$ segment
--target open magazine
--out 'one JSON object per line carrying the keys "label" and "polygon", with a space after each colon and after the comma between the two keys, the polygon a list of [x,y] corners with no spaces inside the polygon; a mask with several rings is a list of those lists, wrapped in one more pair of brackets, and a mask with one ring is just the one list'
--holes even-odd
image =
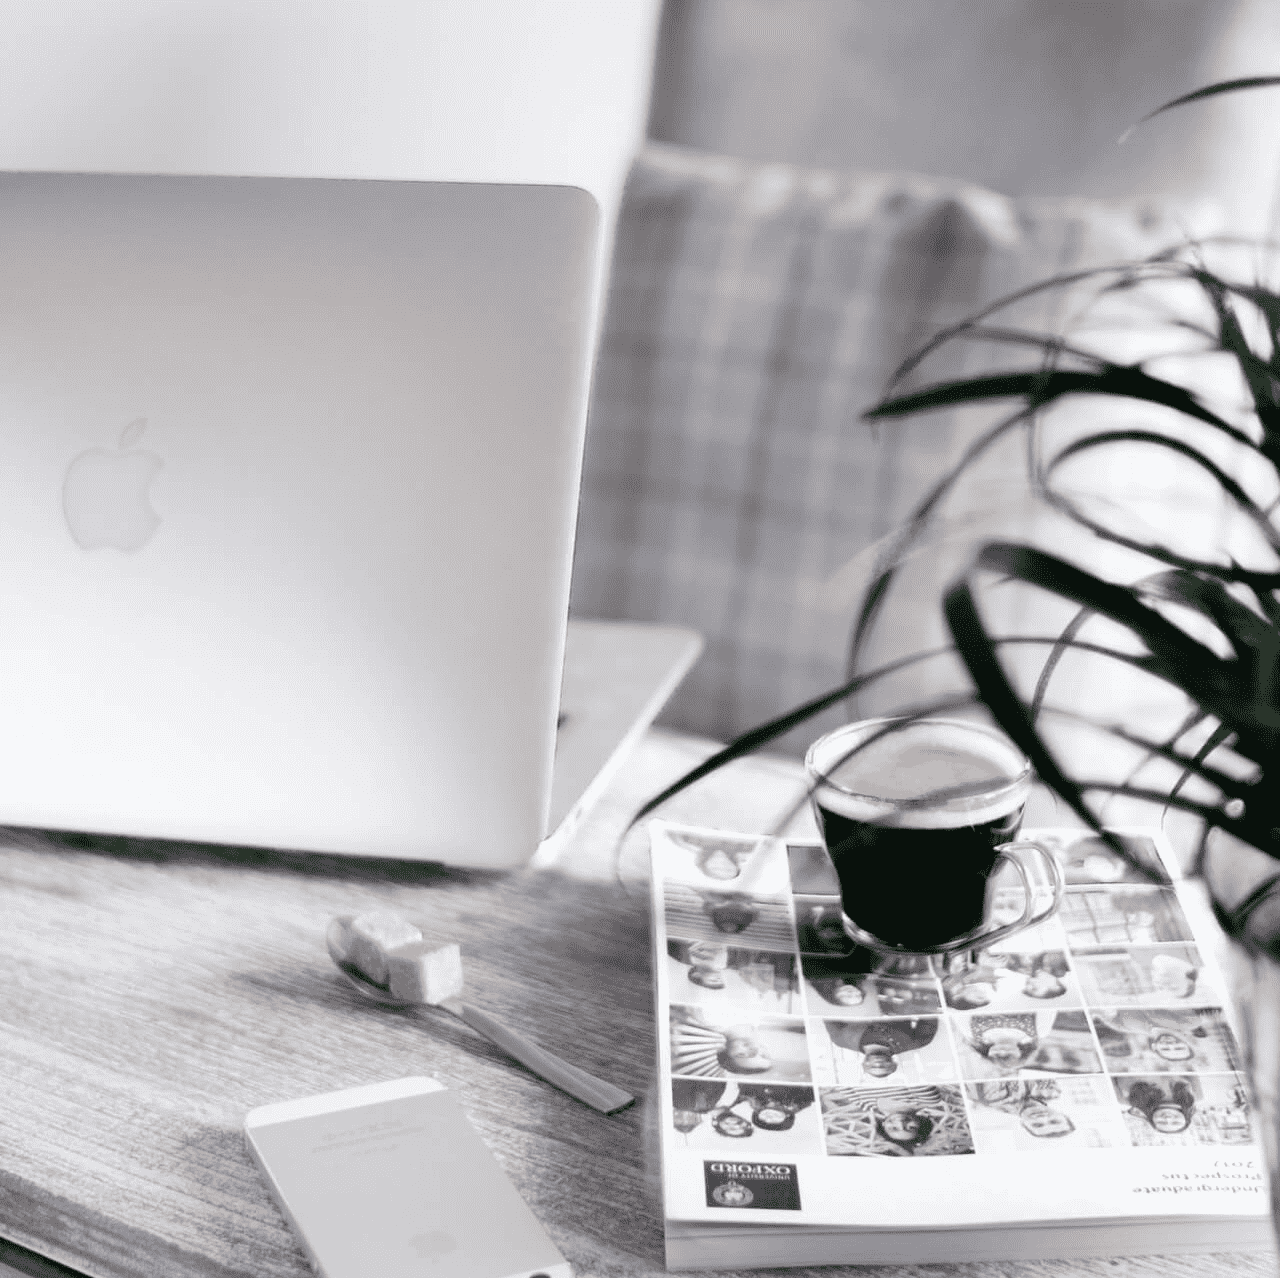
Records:
{"label": "open magazine", "polygon": [[667,1260],[672,1269],[1059,1257],[1151,1252],[1271,1249],[1268,1189],[1225,988],[1197,937],[1205,911],[1173,881],[1173,859],[1157,831],[1116,831],[1160,879],[1153,883],[1086,830],[1030,831],[1059,857],[1067,885],[1057,916],[959,964],[913,957],[867,976],[848,970],[835,877],[821,847],[654,822],[650,826]]}

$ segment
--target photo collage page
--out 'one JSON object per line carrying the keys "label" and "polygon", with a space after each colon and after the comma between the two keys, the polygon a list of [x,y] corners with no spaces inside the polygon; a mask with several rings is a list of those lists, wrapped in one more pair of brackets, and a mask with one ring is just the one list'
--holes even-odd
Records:
{"label": "photo collage page", "polygon": [[[914,1157],[1139,1146],[1233,1146],[1253,1141],[1239,1050],[1224,1015],[1220,983],[1204,965],[1174,889],[1164,875],[1155,883],[1088,831],[1058,831],[1044,841],[1060,862],[1066,885],[1058,914],[985,950],[950,958],[907,956],[881,964],[871,975],[851,974],[829,861],[821,848],[776,839],[654,825],[653,864],[665,930],[664,1016],[669,1034],[673,1135],[675,1145],[759,1160],[797,1155]],[[1124,835],[1125,846],[1144,864],[1161,864],[1149,837]],[[1006,903],[994,892],[992,914],[1023,912],[1020,887]]]}

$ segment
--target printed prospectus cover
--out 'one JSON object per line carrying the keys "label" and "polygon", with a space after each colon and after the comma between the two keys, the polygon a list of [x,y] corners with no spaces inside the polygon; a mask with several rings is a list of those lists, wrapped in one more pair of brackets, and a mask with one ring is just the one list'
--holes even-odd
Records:
{"label": "printed prospectus cover", "polygon": [[[1270,1204],[1223,984],[1190,925],[1196,903],[1181,898],[1162,836],[1150,831],[1122,831],[1130,849],[1160,871],[1154,883],[1086,831],[1029,831],[1057,856],[1067,881],[1061,908],[1049,922],[1014,935],[965,966],[913,959],[887,975],[849,976],[830,952],[841,946],[834,882],[823,853],[811,846],[654,822],[650,828],[666,1217],[711,1225],[973,1230],[1053,1222],[1119,1222],[1154,1218],[1265,1219]],[[1022,891],[1014,882],[992,908],[1021,914]]]}

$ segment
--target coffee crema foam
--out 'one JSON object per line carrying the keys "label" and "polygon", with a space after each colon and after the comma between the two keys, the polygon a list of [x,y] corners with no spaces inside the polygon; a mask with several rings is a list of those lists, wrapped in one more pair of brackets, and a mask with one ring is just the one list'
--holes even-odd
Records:
{"label": "coffee crema foam", "polygon": [[[810,770],[817,775],[835,771],[815,789],[815,797],[823,807],[850,820],[909,829],[940,829],[959,828],[995,821],[1025,804],[1032,785],[1022,755],[1010,744],[970,725],[949,721],[921,721],[888,734],[841,762],[850,750],[888,725],[882,721],[850,727],[816,743],[809,756]],[[945,793],[955,788],[978,785],[989,782],[983,793],[968,796]],[[937,794],[936,802],[930,805],[929,796]]]}

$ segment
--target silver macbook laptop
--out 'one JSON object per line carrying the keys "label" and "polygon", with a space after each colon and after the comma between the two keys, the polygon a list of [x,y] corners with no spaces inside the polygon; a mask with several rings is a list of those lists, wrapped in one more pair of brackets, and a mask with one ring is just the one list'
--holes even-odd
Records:
{"label": "silver macbook laptop", "polygon": [[591,196],[572,188],[300,179],[0,174],[0,823],[503,867],[527,862],[547,830],[588,368],[597,212]]}

